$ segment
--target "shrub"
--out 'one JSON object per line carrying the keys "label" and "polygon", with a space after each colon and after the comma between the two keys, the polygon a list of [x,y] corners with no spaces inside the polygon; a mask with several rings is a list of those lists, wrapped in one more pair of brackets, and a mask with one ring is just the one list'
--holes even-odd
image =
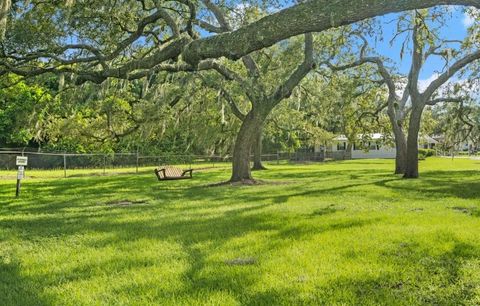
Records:
{"label": "shrub", "polygon": [[424,159],[428,157],[434,156],[435,154],[435,150],[431,149],[419,149],[418,152],[419,159]]}

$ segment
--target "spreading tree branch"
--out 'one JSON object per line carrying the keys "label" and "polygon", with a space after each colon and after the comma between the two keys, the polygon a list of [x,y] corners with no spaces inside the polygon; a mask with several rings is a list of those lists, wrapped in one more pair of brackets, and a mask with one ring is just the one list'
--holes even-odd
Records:
{"label": "spreading tree branch", "polygon": [[224,97],[233,113],[239,120],[243,122],[245,120],[246,116],[239,108],[237,104],[236,104],[234,100],[231,96],[226,90],[222,88],[220,91],[221,95]]}
{"label": "spreading tree branch", "polygon": [[471,63],[480,59],[480,50],[475,52],[467,55],[457,61],[453,64],[443,73],[428,86],[423,95],[428,100],[435,92],[437,90],[448,81],[451,77]]}
{"label": "spreading tree branch", "polygon": [[[170,25],[173,34],[170,45],[154,50],[152,55],[145,55],[140,58],[132,58],[126,62],[122,62],[119,67],[109,68],[104,65],[102,71],[98,71],[94,66],[80,70],[76,67],[69,67],[70,72],[79,74],[86,79],[95,82],[101,82],[109,77],[128,78],[128,75],[142,69],[151,69],[162,63],[180,58],[195,67],[203,60],[224,57],[234,60],[239,59],[253,52],[270,46],[282,40],[305,33],[318,32],[337,27],[350,24],[369,18],[385,14],[415,9],[420,9],[440,5],[459,5],[480,7],[480,0],[406,0],[398,1],[376,0],[344,0],[340,1],[310,0],[284,9],[238,29],[213,36],[199,39],[193,38],[191,34],[187,39],[178,34],[178,27],[173,26],[164,13],[158,10],[152,16],[155,21],[161,18],[167,18],[166,23]],[[67,71],[55,58],[51,66],[39,61],[30,63],[38,67],[32,69],[32,65],[26,65],[20,60],[4,59],[1,64],[0,74],[8,72],[12,72],[24,76],[33,76],[44,73],[52,72],[59,73]],[[127,44],[140,33],[144,34],[145,27],[140,23],[133,35],[119,44],[118,50],[125,50],[124,45],[132,46],[133,43]],[[91,62],[102,62],[100,54],[92,54]],[[102,56],[108,59],[119,52],[117,51]],[[177,2],[189,4],[187,0],[177,0]],[[189,22],[193,23],[193,19],[190,15]],[[52,57],[59,56],[59,54],[52,54]],[[83,57],[78,61],[85,61]],[[146,2],[141,1],[144,7]],[[114,56],[115,60],[120,56]]]}
{"label": "spreading tree branch", "polygon": [[289,97],[294,89],[300,82],[311,70],[315,68],[315,65],[313,51],[313,37],[312,33],[306,33],[305,36],[304,59],[303,61],[284,83],[277,88],[275,92],[271,95],[270,100],[271,106],[275,106],[277,104],[282,100]]}
{"label": "spreading tree branch", "polygon": [[446,97],[448,98],[441,98],[430,100],[425,104],[431,106],[432,106],[436,105],[440,103],[463,103],[465,100],[465,98],[452,98]]}

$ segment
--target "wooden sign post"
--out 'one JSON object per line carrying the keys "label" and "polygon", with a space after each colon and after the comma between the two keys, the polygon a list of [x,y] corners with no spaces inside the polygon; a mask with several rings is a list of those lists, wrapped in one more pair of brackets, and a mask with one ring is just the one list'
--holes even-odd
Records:
{"label": "wooden sign post", "polygon": [[21,182],[21,181],[24,177],[25,170],[25,166],[27,166],[28,162],[28,157],[22,156],[17,156],[16,159],[16,164],[18,167],[17,179],[16,188],[16,196],[17,198],[20,196]]}

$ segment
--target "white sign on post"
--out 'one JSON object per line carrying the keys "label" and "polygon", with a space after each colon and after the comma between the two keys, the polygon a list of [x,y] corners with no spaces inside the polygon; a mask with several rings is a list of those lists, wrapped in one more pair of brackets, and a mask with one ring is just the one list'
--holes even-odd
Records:
{"label": "white sign on post", "polygon": [[17,156],[16,159],[16,165],[19,166],[27,166],[28,164],[28,157],[22,156]]}
{"label": "white sign on post", "polygon": [[24,166],[19,166],[18,169],[17,179],[20,180],[24,178]]}
{"label": "white sign on post", "polygon": [[28,157],[22,156],[17,156],[16,159],[16,164],[18,167],[17,179],[16,188],[16,197],[18,198],[20,194],[21,182],[21,181],[24,177],[25,169],[24,167],[27,166],[28,162]]}

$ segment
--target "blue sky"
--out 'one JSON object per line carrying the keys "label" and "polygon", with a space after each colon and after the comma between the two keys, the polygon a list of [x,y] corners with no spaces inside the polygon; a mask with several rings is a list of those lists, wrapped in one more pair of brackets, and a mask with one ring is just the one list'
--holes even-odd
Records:
{"label": "blue sky", "polygon": [[[410,50],[405,50],[403,58],[400,57],[400,52],[405,36],[395,40],[392,45],[390,42],[397,32],[397,21],[400,14],[390,14],[376,18],[382,26],[382,33],[376,36],[377,39],[369,39],[370,47],[374,49],[376,54],[383,56],[392,60],[388,66],[400,74],[407,75],[411,64],[411,57]],[[447,17],[449,22],[441,27],[439,34],[441,38],[451,40],[464,40],[467,35],[467,30],[474,22],[473,18],[465,12],[465,7],[457,6],[448,6],[448,10],[451,15]],[[431,56],[424,65],[420,75],[420,88],[426,88],[438,73],[442,73],[445,66],[445,62],[442,58],[435,56]],[[248,6],[248,0],[243,0],[238,3],[239,11],[243,10],[243,7]],[[281,6],[285,8],[296,1],[284,0]],[[207,32],[199,29],[202,36],[210,36]],[[450,80],[454,82],[459,80],[457,75]],[[271,10],[274,13],[279,8]],[[459,44],[451,45],[457,47]],[[382,36],[383,40],[378,39]]]}
{"label": "blue sky", "polygon": [[[405,52],[402,60],[400,57],[400,51],[402,42],[405,36],[400,39],[396,39],[392,46],[390,43],[397,31],[396,27],[397,23],[394,21],[398,18],[398,14],[391,14],[377,18],[382,25],[383,33],[383,41],[370,41],[371,45],[378,54],[392,59],[392,64],[397,70],[399,72],[405,75],[408,74],[411,63],[411,57],[409,52]],[[463,8],[459,7],[452,7],[452,16],[449,20],[448,24],[442,27],[439,34],[445,39],[462,40],[467,36],[467,27],[473,24],[473,19],[464,12]],[[435,72],[441,71],[445,64],[445,63],[440,57],[430,57],[428,61],[425,63],[419,78],[425,82],[435,76]]]}

